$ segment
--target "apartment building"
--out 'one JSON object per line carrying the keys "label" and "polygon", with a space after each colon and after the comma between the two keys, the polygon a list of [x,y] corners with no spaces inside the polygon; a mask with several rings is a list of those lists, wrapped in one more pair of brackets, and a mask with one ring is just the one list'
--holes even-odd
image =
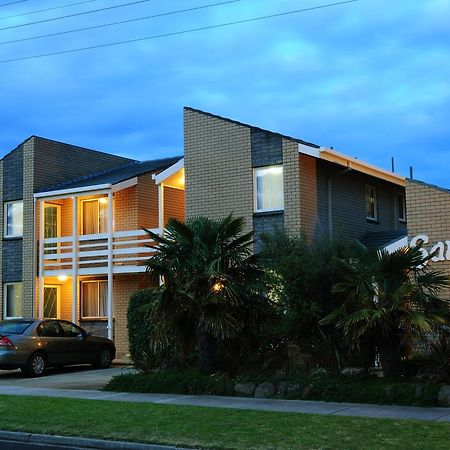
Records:
{"label": "apartment building", "polygon": [[246,218],[247,230],[255,233],[255,250],[259,249],[258,235],[263,231],[283,229],[292,234],[301,233],[312,241],[327,235],[337,239],[356,238],[371,246],[397,246],[406,239],[407,231],[405,186],[406,178],[315,144],[191,108],[184,108],[184,163],[186,174],[186,216],[204,215],[218,219],[230,213]]}
{"label": "apartment building", "polygon": [[0,242],[0,280],[3,318],[24,316],[55,317],[71,320],[88,330],[115,339],[119,358],[128,352],[126,321],[126,311],[129,298],[133,292],[148,285],[149,281],[145,273],[145,262],[152,254],[145,228],[161,233],[167,218],[174,217],[184,220],[184,170],[178,164],[180,157],[141,162],[32,136],[0,160],[1,212],[3,238]]}

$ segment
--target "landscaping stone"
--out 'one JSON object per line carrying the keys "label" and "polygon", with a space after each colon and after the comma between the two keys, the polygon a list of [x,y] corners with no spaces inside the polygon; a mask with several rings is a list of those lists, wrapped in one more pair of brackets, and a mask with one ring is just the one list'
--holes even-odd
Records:
{"label": "landscaping stone", "polygon": [[255,383],[238,383],[234,386],[234,390],[237,394],[244,395],[252,396],[253,395],[255,391],[256,385]]}
{"label": "landscaping stone", "polygon": [[257,386],[255,390],[254,395],[256,398],[269,398],[274,396],[276,392],[276,388],[275,385],[269,382],[263,382]]}
{"label": "landscaping stone", "polygon": [[364,374],[364,369],[359,367],[348,367],[341,370],[341,375],[346,376],[359,376]]}
{"label": "landscaping stone", "polygon": [[281,381],[278,385],[278,390],[277,388],[278,395],[282,396],[300,391],[300,385],[296,383],[282,382]]}
{"label": "landscaping stone", "polygon": [[440,388],[438,395],[438,403],[442,406],[450,406],[450,385],[445,385]]}

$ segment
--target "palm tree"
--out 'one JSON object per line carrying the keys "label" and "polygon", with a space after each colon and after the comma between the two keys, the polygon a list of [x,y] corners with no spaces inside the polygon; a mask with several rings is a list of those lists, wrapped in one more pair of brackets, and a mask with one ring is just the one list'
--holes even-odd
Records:
{"label": "palm tree", "polygon": [[252,233],[242,234],[245,220],[229,216],[221,220],[212,220],[205,217],[198,217],[183,223],[175,219],[170,219],[166,225],[164,238],[146,230],[155,242],[156,255],[147,262],[147,271],[163,281],[155,291],[155,302],[152,309],[155,326],[153,342],[156,347],[163,347],[170,342],[177,342],[180,353],[184,356],[197,345],[199,353],[200,369],[210,373],[215,367],[216,345],[219,341],[235,336],[243,325],[242,312],[247,299],[252,297],[257,290],[262,273],[250,248],[252,243]]}
{"label": "palm tree", "polygon": [[401,374],[402,359],[413,345],[425,340],[449,323],[450,315],[450,301],[438,297],[442,288],[449,285],[449,279],[440,271],[430,268],[427,264],[432,255],[424,257],[420,247],[403,248],[391,253],[384,250],[370,251],[362,246],[358,256],[340,262],[342,277],[342,281],[333,286],[333,292],[343,294],[345,299],[342,304],[324,319],[322,323],[334,323],[343,330],[344,335],[351,347],[358,349],[362,343],[371,342],[380,355],[380,360],[385,376]]}

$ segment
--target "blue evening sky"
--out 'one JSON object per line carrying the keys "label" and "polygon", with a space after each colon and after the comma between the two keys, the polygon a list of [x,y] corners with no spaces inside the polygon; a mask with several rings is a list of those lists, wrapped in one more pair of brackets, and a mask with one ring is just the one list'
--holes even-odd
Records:
{"label": "blue evening sky", "polygon": [[[320,144],[388,169],[393,155],[398,173],[406,175],[411,164],[416,178],[450,188],[450,0],[360,0],[352,3],[243,24],[86,51],[0,64],[0,157],[32,134],[139,159],[149,159],[183,153],[182,107],[189,106]],[[121,8],[27,26],[17,26],[30,22],[126,3],[134,0],[92,0],[76,6],[17,17],[10,16],[77,2],[73,0],[29,0],[3,6],[16,0],[0,0],[0,61],[174,32],[328,4],[334,0],[243,0],[199,10],[86,31],[7,44],[3,42],[218,3],[226,0],[152,0]]]}

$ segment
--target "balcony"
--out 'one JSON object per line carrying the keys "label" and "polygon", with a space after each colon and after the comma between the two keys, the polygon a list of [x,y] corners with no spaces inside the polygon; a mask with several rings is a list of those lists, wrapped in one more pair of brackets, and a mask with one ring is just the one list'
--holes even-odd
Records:
{"label": "balcony", "polygon": [[[113,274],[128,273],[140,273],[146,270],[145,263],[155,252],[153,248],[149,247],[154,242],[144,230],[114,231],[110,237],[108,233],[84,235],[67,236],[56,238],[44,238],[43,243],[43,276],[71,275],[75,269],[79,276],[88,275],[99,275],[108,274],[111,265]],[[161,236],[161,229],[157,228],[150,230]]]}

